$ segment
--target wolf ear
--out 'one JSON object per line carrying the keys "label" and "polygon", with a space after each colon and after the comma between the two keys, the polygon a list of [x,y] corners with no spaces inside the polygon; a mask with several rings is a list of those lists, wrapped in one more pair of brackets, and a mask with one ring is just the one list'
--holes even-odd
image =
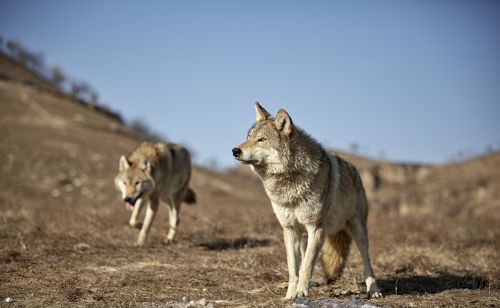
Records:
{"label": "wolf ear", "polygon": [[293,123],[291,118],[287,112],[283,109],[280,109],[276,115],[275,120],[275,125],[279,131],[281,131],[287,136],[289,136],[293,131]]}
{"label": "wolf ear", "polygon": [[149,173],[151,171],[151,167],[150,163],[147,159],[146,157],[142,157],[139,165],[140,169],[144,171]]}
{"label": "wolf ear", "polygon": [[256,102],[255,104],[256,114],[256,122],[263,121],[268,119],[272,116],[258,103],[260,102]]}
{"label": "wolf ear", "polygon": [[120,158],[119,163],[119,172],[127,170],[129,167],[130,169],[130,164],[126,157],[123,154]]}

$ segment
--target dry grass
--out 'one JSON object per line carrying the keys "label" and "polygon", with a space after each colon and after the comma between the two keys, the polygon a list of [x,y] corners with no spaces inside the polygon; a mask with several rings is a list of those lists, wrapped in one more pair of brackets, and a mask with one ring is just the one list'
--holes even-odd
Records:
{"label": "dry grass", "polygon": [[[217,173],[195,167],[192,184],[200,199],[196,206],[183,206],[178,241],[170,246],[160,245],[167,223],[165,211],[161,211],[155,222],[148,244],[140,249],[134,246],[137,230],[127,226],[128,215],[113,188],[113,179],[119,156],[132,150],[137,144],[104,117],[81,107],[22,86],[0,81],[0,128],[3,134],[0,144],[1,167],[0,220],[0,298],[14,298],[12,305],[25,306],[167,306],[202,299],[215,306],[280,307],[290,304],[280,299],[285,295],[287,277],[285,253],[280,228],[260,184],[255,177],[244,172]],[[365,299],[361,260],[354,245],[344,275],[332,285],[325,285],[319,266],[314,276],[313,299],[334,298],[340,303],[355,298],[380,306],[500,306],[499,264],[500,232],[497,219],[498,205],[492,196],[499,190],[497,178],[488,178],[487,190],[480,199],[469,199],[450,193],[452,200],[461,200],[453,210],[459,214],[450,215],[446,203],[428,202],[427,193],[433,194],[447,179],[431,172],[427,184],[399,185],[391,192],[389,183],[375,196],[369,220],[370,247],[374,269],[386,298],[374,300]],[[387,200],[398,194],[414,193],[415,188],[420,190],[417,206],[401,211],[387,207]],[[462,187],[454,175],[447,187]],[[40,110],[52,117],[40,118]],[[476,211],[477,205],[492,211]],[[498,171],[491,166],[482,173]],[[473,161],[474,173],[480,164]],[[59,127],[50,121],[57,118]],[[30,107],[34,100],[39,108]],[[471,196],[479,194],[472,189]]]}

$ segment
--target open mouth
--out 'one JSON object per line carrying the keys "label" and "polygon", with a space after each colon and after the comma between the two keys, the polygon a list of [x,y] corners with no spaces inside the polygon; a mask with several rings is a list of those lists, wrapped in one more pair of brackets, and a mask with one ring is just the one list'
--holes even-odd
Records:
{"label": "open mouth", "polygon": [[127,210],[132,211],[135,205],[135,204],[137,201],[142,195],[142,193],[139,194],[134,198],[127,201],[126,201],[125,205]]}

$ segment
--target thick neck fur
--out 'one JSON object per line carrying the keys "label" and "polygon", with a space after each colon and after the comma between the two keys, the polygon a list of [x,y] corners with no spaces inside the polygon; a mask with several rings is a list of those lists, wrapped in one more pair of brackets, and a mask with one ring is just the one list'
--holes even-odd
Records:
{"label": "thick neck fur", "polygon": [[294,131],[289,138],[291,139],[285,141],[281,156],[282,160],[282,164],[277,164],[261,166],[253,166],[253,170],[257,173],[262,180],[265,188],[272,199],[276,197],[276,200],[271,200],[285,205],[291,203],[296,203],[301,196],[307,196],[307,193],[313,189],[312,185],[321,169],[321,165],[325,162],[326,153],[320,144],[300,128],[294,126]]}

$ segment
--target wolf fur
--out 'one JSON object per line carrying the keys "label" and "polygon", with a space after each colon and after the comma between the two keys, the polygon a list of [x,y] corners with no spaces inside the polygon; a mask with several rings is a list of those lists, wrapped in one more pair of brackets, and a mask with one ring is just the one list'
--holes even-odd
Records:
{"label": "wolf fur", "polygon": [[256,121],[248,133],[247,140],[232,150],[237,160],[250,166],[262,181],[275,213],[283,229],[289,275],[289,281],[286,299],[309,296],[310,284],[315,263],[320,252],[327,279],[331,282],[342,273],[350,248],[352,238],[357,245],[362,255],[367,292],[372,297],[382,297],[377,286],[372,269],[368,251],[367,220],[368,210],[367,201],[361,179],[355,167],[335,154],[328,154],[319,143],[294,124],[290,116],[284,109],[280,109],[274,118],[258,103],[256,103]]}
{"label": "wolf fur", "polygon": [[[140,229],[136,245],[143,245],[147,238],[153,220],[157,212],[160,199],[166,204],[169,211],[169,229],[164,242],[169,243],[173,241],[180,221],[179,217],[181,202],[196,203],[196,195],[188,186],[191,174],[191,161],[189,152],[182,146],[171,143],[149,143],[145,142],[138,147],[128,158],[123,154],[119,161],[119,172],[115,178],[115,184],[127,206],[132,212],[129,222],[130,226]],[[138,216],[144,207],[147,208],[143,224],[138,220]]]}

